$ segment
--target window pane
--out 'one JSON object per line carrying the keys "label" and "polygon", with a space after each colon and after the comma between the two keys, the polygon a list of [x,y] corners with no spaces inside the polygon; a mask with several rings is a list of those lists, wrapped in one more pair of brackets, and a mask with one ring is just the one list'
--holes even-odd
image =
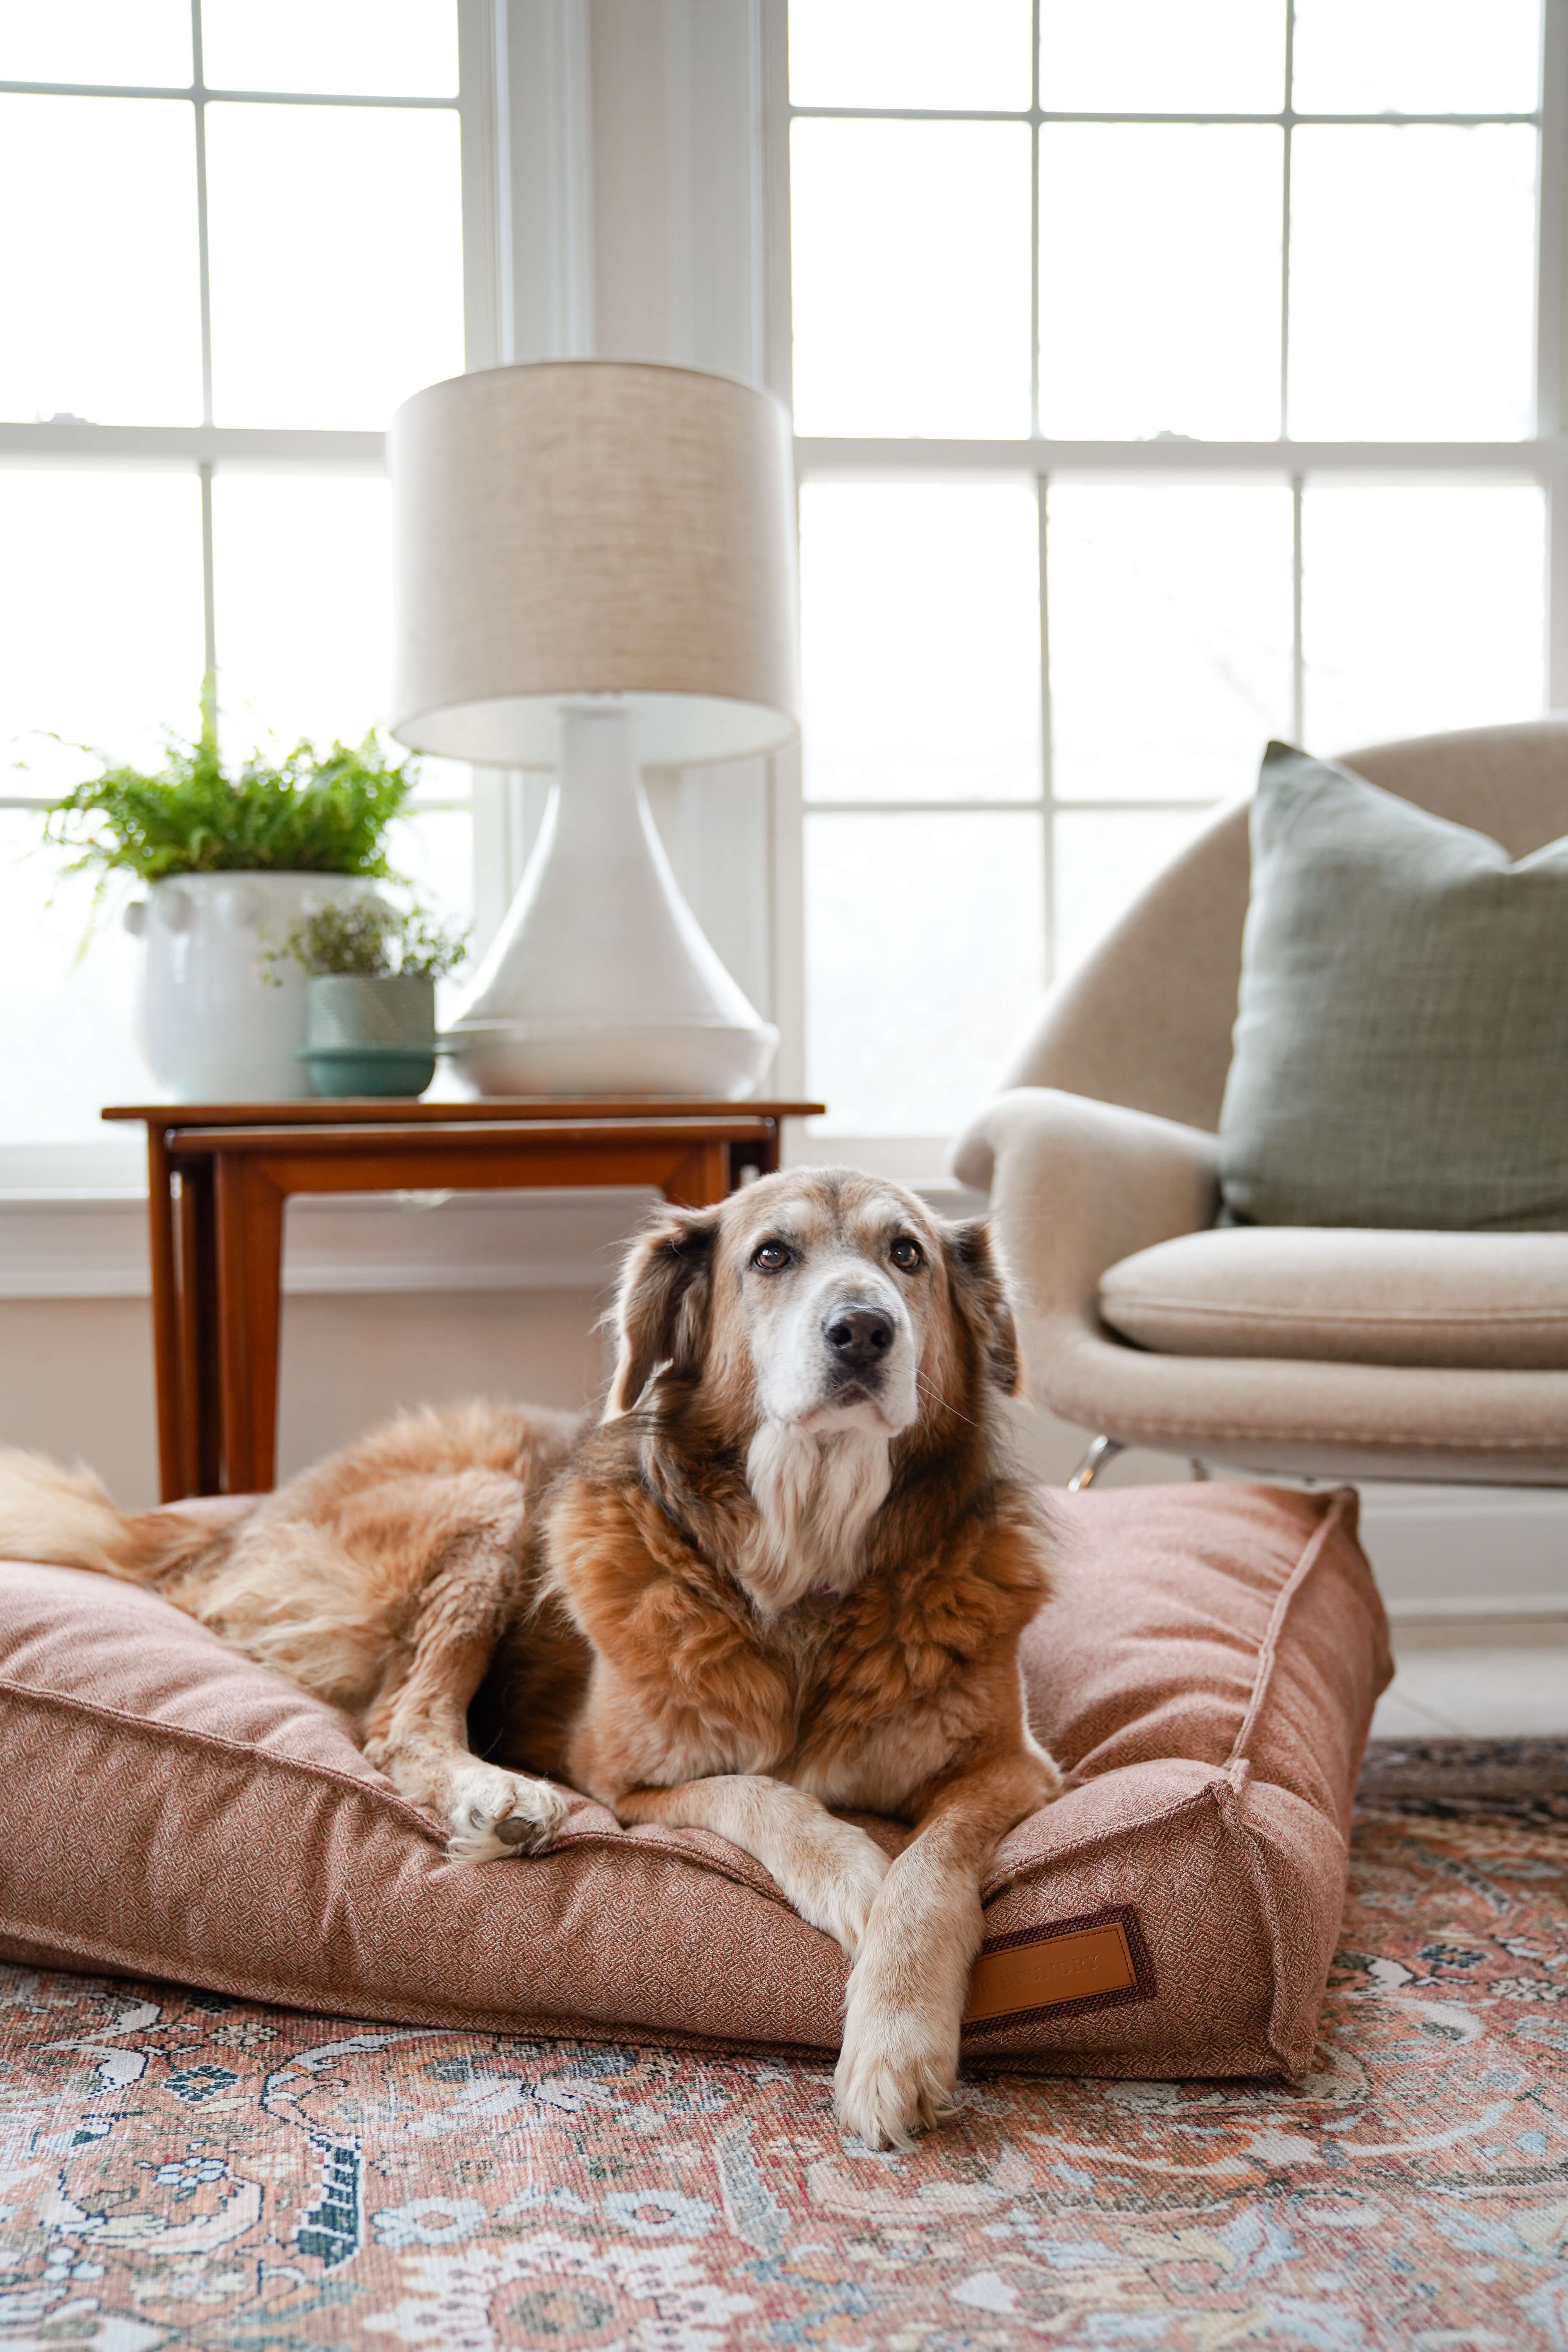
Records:
{"label": "window pane", "polygon": [[206,84],[214,89],[407,96],[452,97],[458,89],[458,30],[455,0],[202,0],[204,68]]}
{"label": "window pane", "polygon": [[826,1129],[841,1133],[949,1133],[992,1091],[1037,996],[1044,971],[1040,819],[1020,814],[812,815],[806,824],[809,1084],[829,1106]]}
{"label": "window pane", "polygon": [[[390,828],[386,850],[392,866],[411,887],[421,905],[439,921],[469,927],[474,918],[474,839],[472,813],[463,810],[419,811]],[[437,982],[437,1027],[446,1024],[467,988],[474,964],[466,961],[451,975]],[[438,1065],[437,1092],[460,1091],[447,1075],[447,1064]],[[469,958],[477,957],[477,945],[470,930]]]}
{"label": "window pane", "polygon": [[[475,862],[474,821],[470,808],[420,810],[390,828],[386,851],[393,868],[406,880],[423,908],[439,921],[469,928],[468,960],[437,985],[437,1028],[448,1023],[467,989],[479,952],[473,930]],[[457,779],[467,788],[469,772],[445,762],[422,761],[422,773],[438,792],[448,780]],[[445,1062],[438,1064],[436,1093],[461,1092]]]}
{"label": "window pane", "polygon": [[914,485],[806,482],[801,492],[805,775],[808,798],[876,799],[1036,797],[1041,789],[1037,525],[1033,487],[1011,482]]}
{"label": "window pane", "polygon": [[201,421],[201,387],[194,110],[187,101],[0,96],[0,219],[9,225],[0,241],[0,314],[9,324],[0,338],[0,415],[23,420],[67,414],[98,422],[183,424]]}
{"label": "window pane", "polygon": [[386,717],[391,642],[390,495],[385,479],[219,472],[213,484],[215,607],[226,750],[245,751],[272,736],[288,746],[303,734],[323,745],[335,737],[353,742]]}
{"label": "window pane", "polygon": [[196,725],[204,646],[199,486],[194,474],[0,469],[0,764],[26,763],[7,789],[52,795],[96,770],[90,758],[33,732],[43,730],[100,747],[117,761],[157,761],[168,724],[189,734]]}
{"label": "window pane", "polygon": [[1289,426],[1296,438],[1509,438],[1531,429],[1537,133],[1525,126],[1475,129],[1305,126],[1293,138]]}
{"label": "window pane", "polygon": [[1293,103],[1306,112],[1530,112],[1538,101],[1541,32],[1539,0],[1296,0],[1293,50]]}
{"label": "window pane", "polygon": [[796,430],[812,435],[1025,436],[1029,432],[1029,131],[1025,125],[801,120],[793,124],[794,387]]}
{"label": "window pane", "polygon": [[[354,743],[388,719],[391,640],[390,499],[385,478],[219,472],[213,484],[215,590],[222,739],[226,756],[243,756],[254,748],[288,748],[303,736],[323,748],[334,739]],[[422,797],[468,800],[471,781],[468,765],[422,757],[417,769]]]}
{"label": "window pane", "polygon": [[947,0],[789,0],[789,93],[795,105],[845,108],[1026,110],[1031,103],[1029,0],[969,0],[960,12]]}
{"label": "window pane", "polygon": [[1048,582],[1054,793],[1060,799],[1224,796],[1250,787],[1263,742],[1290,730],[1292,620],[1290,492],[1283,483],[1224,486],[1052,486],[1048,499]]}
{"label": "window pane", "polygon": [[1040,103],[1047,111],[1143,113],[1279,111],[1284,100],[1285,0],[1040,0]]}
{"label": "window pane", "polygon": [[[387,718],[391,636],[389,490],[385,479],[218,473],[214,481],[215,598],[219,665],[221,736],[226,757],[289,747],[302,735],[324,749],[334,738],[355,743]],[[392,829],[389,860],[442,918],[472,919],[471,771],[464,764],[421,758],[417,771],[420,799],[460,802],[461,808],[421,811]]]}
{"label": "window pane", "polygon": [[388,862],[414,887],[423,902],[444,919],[471,920],[473,910],[473,838],[471,813],[467,809],[419,809],[390,828],[387,843]]}
{"label": "window pane", "polygon": [[407,394],[463,368],[458,125],[452,113],[222,103],[206,109],[216,416],[221,424],[381,429]]}
{"label": "window pane", "polygon": [[1264,126],[1047,125],[1040,133],[1041,407],[1043,431],[1055,437],[1135,438],[1173,434],[1226,438],[1270,437],[1279,431],[1282,132]]}
{"label": "window pane", "polygon": [[1161,870],[1211,821],[1209,812],[1067,812],[1056,818],[1054,892],[1056,909],[1055,977],[1060,978],[1075,968]]}
{"label": "window pane", "polygon": [[41,819],[35,814],[0,809],[0,1144],[101,1140],[107,1134],[97,1115],[103,1103],[143,1098],[153,1085],[134,1046],[131,1026],[136,950],[115,915],[101,919],[90,947],[78,959],[91,913],[90,882],[59,883],[60,856],[41,848]]}
{"label": "window pane", "polygon": [[189,0],[141,0],[132,7],[123,0],[0,0],[0,80],[186,87],[192,79]]}
{"label": "window pane", "polygon": [[[199,488],[194,475],[0,470],[0,761],[8,791],[52,795],[97,769],[90,756],[33,733],[38,729],[99,746],[117,760],[157,763],[165,723],[189,732],[195,725],[203,647]],[[4,1042],[0,1141],[99,1140],[100,1103],[143,1095],[150,1082],[132,1045],[129,1022],[135,950],[114,919],[105,920],[86,956],[76,960],[89,918],[91,883],[58,884],[62,856],[43,848],[39,814],[0,811],[0,1037]]]}
{"label": "window pane", "polygon": [[1387,739],[1528,717],[1543,707],[1544,499],[1534,488],[1308,487],[1303,503],[1306,732],[1310,744],[1329,753]]}

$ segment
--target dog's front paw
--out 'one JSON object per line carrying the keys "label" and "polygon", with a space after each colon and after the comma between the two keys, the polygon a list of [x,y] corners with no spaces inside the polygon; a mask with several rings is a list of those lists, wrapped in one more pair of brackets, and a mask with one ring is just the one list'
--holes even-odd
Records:
{"label": "dog's front paw", "polygon": [[558,1829],[567,1811],[567,1800],[548,1782],[487,1766],[473,1766],[454,1773],[447,1810],[449,1836],[446,1853],[449,1862],[469,1864],[540,1851]]}
{"label": "dog's front paw", "polygon": [[889,1858],[867,1833],[852,1824],[830,1819],[826,1834],[818,1832],[808,1866],[799,1869],[790,1887],[791,1900],[808,1923],[834,1937],[853,1961],[861,1948],[871,1910],[889,1865]]}
{"label": "dog's front paw", "polygon": [[841,2122],[870,2149],[910,2147],[915,2132],[930,2128],[954,2109],[958,2058],[957,2035],[938,2020],[878,2004],[858,2007],[852,1986],[844,2039],[835,2079],[835,2105]]}

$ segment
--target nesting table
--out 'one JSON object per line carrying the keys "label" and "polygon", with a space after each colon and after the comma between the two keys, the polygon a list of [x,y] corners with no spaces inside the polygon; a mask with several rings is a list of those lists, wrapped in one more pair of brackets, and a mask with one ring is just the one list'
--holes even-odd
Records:
{"label": "nesting table", "polygon": [[719,1201],[747,1175],[777,1169],[781,1120],[821,1112],[820,1103],[512,1098],[448,1101],[353,1098],[261,1104],[114,1106],[104,1118],[147,1126],[152,1286],[161,1486],[165,1502],[196,1495],[261,1492],[275,1483],[284,1207],[291,1194],[651,1185],[673,1203],[698,1207]]}

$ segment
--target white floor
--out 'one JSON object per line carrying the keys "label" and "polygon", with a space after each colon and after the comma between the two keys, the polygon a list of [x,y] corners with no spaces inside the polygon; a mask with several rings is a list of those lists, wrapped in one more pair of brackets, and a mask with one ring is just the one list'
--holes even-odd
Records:
{"label": "white floor", "polygon": [[1393,1631],[1397,1675],[1376,1709],[1372,1736],[1398,1738],[1533,1737],[1568,1736],[1568,1617],[1394,1621]]}

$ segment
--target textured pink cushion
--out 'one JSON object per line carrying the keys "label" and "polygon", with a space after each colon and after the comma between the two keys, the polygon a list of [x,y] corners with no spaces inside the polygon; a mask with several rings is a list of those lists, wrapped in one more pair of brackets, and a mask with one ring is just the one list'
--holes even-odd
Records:
{"label": "textured pink cushion", "polygon": [[[715,1835],[617,1825],[605,1810],[578,1799],[557,1846],[544,1856],[463,1870],[444,1863],[442,1831],[364,1762],[345,1719],[231,1653],[197,1625],[143,1591],[76,1570],[0,1564],[0,1957],[185,1981],[330,2013],[415,2022],[603,2032],[811,2051],[836,2049],[847,1966],[837,1946],[797,1918],[759,1865]],[[1212,1484],[1057,1497],[1068,1535],[1058,1597],[1030,1629],[1026,1662],[1037,1728],[1074,1776],[1067,1794],[1009,1837],[993,1871],[966,2044],[979,2057],[1058,2071],[1180,2075],[1293,2073],[1307,2065],[1343,1896],[1348,1808],[1373,1705],[1390,1673],[1383,1613],[1354,1535],[1355,1499]]]}

